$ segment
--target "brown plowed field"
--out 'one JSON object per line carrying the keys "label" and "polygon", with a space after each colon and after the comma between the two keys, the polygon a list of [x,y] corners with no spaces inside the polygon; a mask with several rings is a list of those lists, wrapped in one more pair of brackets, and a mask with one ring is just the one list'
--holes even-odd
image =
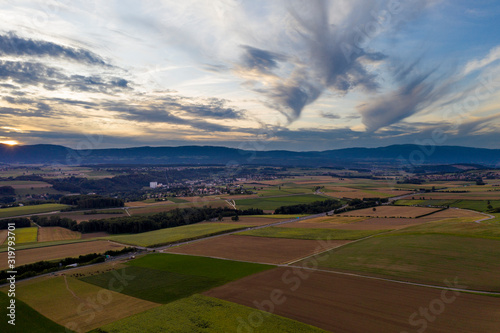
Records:
{"label": "brown plowed field", "polygon": [[88,239],[100,237],[105,237],[110,235],[109,233],[105,232],[96,232],[92,233],[85,233],[81,235],[81,239]]}
{"label": "brown plowed field", "polygon": [[[52,246],[30,249],[16,251],[16,265],[18,266],[39,261],[61,259],[68,257],[79,257],[77,256],[93,253],[103,253],[109,250],[119,250],[125,248],[123,246],[106,241],[92,241],[90,242],[85,242]],[[0,252],[0,270],[7,268],[7,252]]]}
{"label": "brown plowed field", "polygon": [[313,240],[301,240],[277,238],[258,237],[237,235],[228,235],[196,242],[166,250],[164,252],[214,257],[219,258],[274,264],[280,264],[290,262],[348,243],[350,241],[338,240],[336,241],[320,242]]}
{"label": "brown plowed field", "polygon": [[398,206],[378,206],[374,212],[372,208],[350,211],[340,215],[347,216],[358,216],[381,217],[391,217],[412,218],[437,211],[439,210],[435,208],[418,207]]}
{"label": "brown plowed field", "polygon": [[[416,332],[426,324],[425,333],[440,332],[498,332],[500,325],[500,298],[461,293],[457,295],[449,290],[442,295],[442,290],[352,276],[348,276],[318,271],[308,271],[282,267],[259,273],[213,289],[203,294],[251,307],[269,310],[272,303],[273,313],[325,329],[334,332],[364,333],[369,332]],[[418,313],[419,309],[426,311],[430,321]],[[254,317],[252,323],[259,322]],[[269,300],[275,299],[275,305]]]}
{"label": "brown plowed field", "polygon": [[65,228],[59,227],[42,227],[38,229],[38,242],[55,241],[63,240],[80,239],[81,237],[81,233],[69,230]]}
{"label": "brown plowed field", "polygon": [[8,235],[8,230],[4,229],[5,230],[0,230],[0,245],[2,245],[6,239]]}

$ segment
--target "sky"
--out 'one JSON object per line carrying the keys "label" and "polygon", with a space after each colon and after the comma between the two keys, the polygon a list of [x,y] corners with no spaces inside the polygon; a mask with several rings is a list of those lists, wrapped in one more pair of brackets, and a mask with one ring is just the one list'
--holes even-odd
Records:
{"label": "sky", "polygon": [[212,145],[254,150],[275,150],[314,151],[354,147],[377,147],[395,144],[452,145],[500,149],[500,4],[495,0],[300,0],[186,0],[180,1],[68,0],[0,1],[0,144],[55,144],[77,149],[93,149],[150,146]]}

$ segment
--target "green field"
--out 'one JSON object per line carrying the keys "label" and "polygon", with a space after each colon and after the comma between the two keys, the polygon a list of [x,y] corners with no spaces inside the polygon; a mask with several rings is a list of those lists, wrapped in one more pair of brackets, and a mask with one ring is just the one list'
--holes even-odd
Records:
{"label": "green field", "polygon": [[16,314],[15,327],[6,322],[10,319],[5,315],[7,306],[9,306],[10,298],[4,293],[0,291],[0,306],[4,314],[0,323],[0,332],[20,332],[41,333],[64,332],[73,332],[68,330],[45,317],[30,307],[25,303],[17,299],[15,304],[16,308]]}
{"label": "green field", "polygon": [[155,247],[172,243],[200,238],[233,230],[237,230],[248,227],[245,225],[241,225],[218,223],[206,224],[195,224],[170,228],[135,234],[120,235],[105,237],[107,239],[127,244],[146,247]]}
{"label": "green field", "polygon": [[172,332],[183,333],[202,332],[213,333],[247,331],[243,326],[238,330],[242,319],[251,316],[255,316],[256,310],[264,319],[257,332],[292,332],[296,333],[321,332],[326,331],[293,320],[263,312],[245,306],[201,295],[194,295],[187,298],[143,312],[102,327],[94,333],[121,333]]}
{"label": "green field", "polygon": [[[133,277],[133,281],[128,281],[127,285],[120,292],[127,295],[138,298],[157,303],[167,303],[193,294],[199,292],[210,289],[220,284],[220,281],[204,277],[180,274],[148,268],[131,266],[124,270],[127,275]],[[109,288],[109,282],[115,276],[113,272],[108,272],[103,274],[90,276],[81,278],[82,281],[104,288]]]}
{"label": "green field", "polygon": [[462,236],[500,240],[500,223],[486,221],[482,223],[468,222],[463,222],[468,218],[452,218],[437,222],[432,222],[419,225],[411,226],[401,230],[393,232],[393,234],[438,234],[458,236]]}
{"label": "green field", "polygon": [[323,201],[332,198],[311,194],[305,195],[297,195],[278,197],[270,197],[268,198],[264,197],[248,199],[244,199],[236,200],[236,205],[238,209],[257,208],[265,210],[274,210],[279,207],[284,206],[315,202],[316,201]]}
{"label": "green field", "polygon": [[273,227],[269,227],[237,233],[240,235],[245,235],[263,237],[296,239],[317,240],[355,240],[388,231],[390,230],[341,230],[331,229],[295,228]]}
{"label": "green field", "polygon": [[[167,303],[226,283],[273,267],[268,265],[255,264],[200,257],[169,254],[153,254],[131,261],[129,267],[124,270],[126,274],[133,277],[120,293],[158,303]],[[80,280],[105,288],[109,288],[109,281],[116,275],[112,271],[102,274],[85,277]]]}
{"label": "green field", "polygon": [[[482,212],[486,212],[490,209],[487,208],[488,204],[488,200],[462,200],[464,199],[456,200],[442,200],[438,199],[426,200],[421,200],[418,199],[414,200],[398,200],[394,203],[397,205],[412,206],[410,205],[429,206],[447,206],[459,208],[466,209],[474,210]],[[490,203],[493,208],[497,208],[500,207],[500,200],[490,200]]]}
{"label": "green field", "polygon": [[60,211],[60,210],[68,207],[67,205],[59,204],[42,204],[40,205],[26,206],[20,207],[16,207],[6,208],[0,209],[0,218],[14,217],[15,216],[33,214],[50,212],[55,211]]}
{"label": "green field", "polygon": [[38,227],[30,227],[26,228],[19,228],[15,230],[16,240],[16,244],[29,243],[33,242],[37,242],[38,231]]}
{"label": "green field", "polygon": [[184,203],[188,202],[187,200],[175,197],[168,197],[167,199],[172,202],[177,203]]}
{"label": "green field", "polygon": [[[488,201],[486,200],[457,200],[456,202],[449,206],[458,208],[469,209],[484,212],[488,211],[487,205],[488,207]],[[493,208],[499,208],[500,206],[500,200],[490,200],[490,204],[491,204]]]}
{"label": "green field", "polygon": [[366,273],[374,275],[410,281],[440,285],[446,285],[445,280],[452,281],[457,278],[461,285],[465,285],[469,289],[495,291],[500,291],[500,267],[497,262],[500,255],[500,240],[485,239],[444,235],[385,235],[346,245],[340,248],[331,250],[298,263],[299,265],[305,261],[316,260],[321,268]]}
{"label": "green field", "polygon": [[258,191],[259,196],[267,197],[268,196],[284,196],[292,194],[312,194],[313,192],[314,186],[302,187],[295,186],[295,184],[285,184],[285,186],[282,186],[281,189],[277,186],[270,187],[265,189],[261,190]]}

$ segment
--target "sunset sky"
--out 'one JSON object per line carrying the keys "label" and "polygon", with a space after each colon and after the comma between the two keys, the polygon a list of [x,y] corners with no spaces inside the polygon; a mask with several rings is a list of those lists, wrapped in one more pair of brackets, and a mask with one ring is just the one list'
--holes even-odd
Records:
{"label": "sunset sky", "polygon": [[0,1],[0,142],[27,144],[58,144],[73,148],[99,148],[145,146],[210,145],[256,149],[323,150],[358,146],[374,147],[406,143],[428,143],[493,148],[500,148],[500,5],[498,1],[433,0],[257,1],[252,0],[188,1],[72,1],[17,1]]}

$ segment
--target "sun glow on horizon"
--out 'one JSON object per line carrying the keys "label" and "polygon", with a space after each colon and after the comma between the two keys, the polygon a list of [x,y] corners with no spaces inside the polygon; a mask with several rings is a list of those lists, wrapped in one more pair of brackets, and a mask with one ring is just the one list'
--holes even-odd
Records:
{"label": "sun glow on horizon", "polygon": [[19,143],[18,141],[14,140],[6,140],[4,141],[0,141],[0,144],[10,145],[11,146],[18,145]]}

